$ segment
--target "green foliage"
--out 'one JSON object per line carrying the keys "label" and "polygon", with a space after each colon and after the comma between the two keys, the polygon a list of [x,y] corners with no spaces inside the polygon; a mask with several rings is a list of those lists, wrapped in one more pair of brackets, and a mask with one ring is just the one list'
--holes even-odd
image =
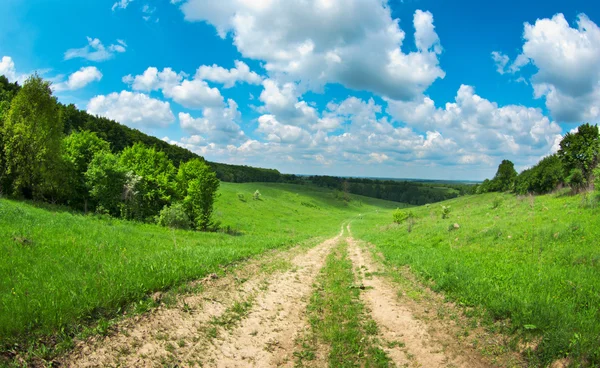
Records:
{"label": "green foliage", "polygon": [[581,206],[583,195],[570,196],[550,195],[525,198],[512,195],[501,195],[505,202],[495,211],[490,211],[490,203],[500,194],[484,194],[447,201],[443,205],[452,207],[452,216],[460,220],[460,235],[450,229],[448,222],[436,220],[428,207],[411,208],[421,220],[410,234],[400,228],[387,226],[392,211],[370,213],[361,221],[353,222],[352,229],[354,236],[373,243],[391,266],[400,268],[407,266],[436,291],[443,292],[448,299],[481,313],[488,326],[497,330],[501,326],[507,326],[500,331],[512,335],[508,339],[540,342],[527,356],[529,366],[549,367],[554,360],[567,356],[573,366],[600,367],[600,351],[598,347],[600,304],[600,249],[597,244],[600,234],[598,223],[599,206]]}
{"label": "green foliage", "polygon": [[[598,156],[600,152],[600,139],[598,127],[596,125],[584,124],[579,126],[576,133],[567,133],[561,141],[558,155],[562,161],[567,174],[570,178],[574,173],[573,169],[577,169],[576,175],[581,173],[583,181],[583,185],[586,185],[591,178],[592,172],[598,163]],[[580,185],[581,180],[577,177],[574,185]],[[573,189],[578,190],[581,187]]]}
{"label": "green foliage", "polygon": [[178,229],[182,229],[186,230],[191,228],[191,222],[189,216],[187,215],[183,204],[178,202],[173,204],[170,206],[166,206],[162,209],[157,217],[157,223],[162,226],[172,228]]}
{"label": "green foliage", "polygon": [[57,167],[59,167],[62,132],[63,128],[59,119],[56,100],[52,95],[49,82],[45,82],[36,74],[27,79],[24,85],[12,100],[10,108],[4,122],[4,159],[6,163],[6,173],[10,175],[13,180],[13,191],[28,198],[45,198],[45,189],[56,188],[59,180]]}
{"label": "green foliage", "polygon": [[450,206],[443,205],[441,206],[442,210],[441,215],[442,213],[442,219],[448,219],[450,216],[451,209]]}
{"label": "green foliage", "polygon": [[566,183],[570,186],[575,193],[577,193],[583,189],[587,186],[587,181],[584,173],[582,169],[578,168],[573,168],[570,172],[566,179]]}
{"label": "green foliage", "polygon": [[202,160],[196,159],[180,165],[177,177],[177,181],[179,189],[183,197],[183,202],[187,213],[192,222],[194,228],[204,231],[208,230],[213,224],[212,218],[213,210],[213,205],[216,198],[220,182],[217,178],[215,172]]}
{"label": "green foliage", "polygon": [[110,152],[110,145],[105,141],[98,137],[95,133],[87,131],[75,132],[66,137],[63,141],[62,158],[70,166],[73,177],[72,187],[73,197],[69,202],[76,207],[82,208],[87,211],[89,195],[89,188],[85,175],[94,156],[102,152]]}
{"label": "green foliage", "polygon": [[409,219],[414,217],[414,215],[412,211],[410,211],[404,210],[399,208],[394,211],[392,215],[394,224],[395,223],[400,224]]}
{"label": "green foliage", "polygon": [[170,204],[176,194],[176,188],[175,177],[176,169],[165,153],[157,151],[153,148],[149,148],[140,143],[136,143],[131,147],[124,149],[120,156],[120,164],[135,175],[129,178],[130,189],[127,194],[125,206],[125,214],[126,218],[148,221],[158,214],[163,207]]}
{"label": "green foliage", "polygon": [[126,168],[122,166],[118,156],[109,152],[101,151],[96,154],[88,166],[88,168],[84,175],[86,180],[86,185],[90,189],[89,193],[91,197],[97,205],[97,211],[103,213],[107,213],[113,216],[120,216],[122,207],[122,198],[125,185],[128,179],[128,172]]}
{"label": "green foliage", "polygon": [[253,200],[260,200],[261,198],[261,192],[260,194],[259,190],[256,190],[253,195]]}
{"label": "green foliage", "polygon": [[509,160],[503,160],[499,166],[495,177],[491,180],[490,185],[489,191],[498,191],[503,192],[510,191],[514,189],[515,181],[517,177],[517,173],[514,168],[514,164]]}
{"label": "green foliage", "polygon": [[554,154],[544,158],[533,167],[522,172],[517,177],[515,185],[515,193],[520,194],[534,193],[539,194],[543,194],[551,192],[559,186],[560,184],[565,182],[564,167],[562,162],[558,155]]}
{"label": "green foliage", "polygon": [[246,202],[246,199],[244,194],[242,193],[238,193],[237,195],[239,200],[243,202]]}
{"label": "green foliage", "polygon": [[493,199],[492,206],[491,208],[494,209],[498,209],[501,205],[503,202],[503,198],[499,196],[498,196]]}

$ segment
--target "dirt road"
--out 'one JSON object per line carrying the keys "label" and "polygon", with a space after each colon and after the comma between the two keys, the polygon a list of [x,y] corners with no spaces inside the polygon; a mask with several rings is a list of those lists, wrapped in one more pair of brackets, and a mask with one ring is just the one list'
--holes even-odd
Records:
{"label": "dirt road", "polygon": [[[78,342],[73,352],[63,360],[65,366],[81,367],[122,366],[131,367],[150,366],[253,367],[292,367],[298,363],[295,358],[300,338],[311,328],[306,313],[315,284],[315,280],[333,246],[341,242],[347,242],[349,256],[354,266],[356,278],[366,286],[361,293],[361,300],[379,328],[379,337],[389,357],[396,367],[491,367],[472,346],[455,338],[456,328],[434,318],[420,319],[416,317],[423,314],[422,307],[402,300],[400,290],[383,275],[382,266],[373,259],[366,245],[349,237],[350,227],[342,228],[340,234],[311,248],[299,247],[273,253],[248,262],[224,277],[203,279],[203,291],[197,294],[179,296],[177,302],[162,306],[149,313],[126,319],[118,325],[118,331],[107,337],[95,337]],[[327,367],[327,347],[322,347],[311,360],[310,366]]]}

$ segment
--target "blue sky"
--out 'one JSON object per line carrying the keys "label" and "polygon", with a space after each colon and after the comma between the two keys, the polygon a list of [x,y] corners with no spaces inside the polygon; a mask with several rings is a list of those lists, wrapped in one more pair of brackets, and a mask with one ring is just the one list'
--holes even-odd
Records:
{"label": "blue sky", "polygon": [[284,0],[136,0],[84,1],[4,0],[0,14],[0,72],[19,82],[34,70],[53,82],[58,99],[190,149],[214,161],[272,167],[286,173],[457,179],[481,179],[492,176],[501,159],[512,159],[520,170],[555,151],[562,135],[584,122],[599,122],[600,109],[600,6],[591,1],[498,2],[427,0],[305,0],[292,2]]}

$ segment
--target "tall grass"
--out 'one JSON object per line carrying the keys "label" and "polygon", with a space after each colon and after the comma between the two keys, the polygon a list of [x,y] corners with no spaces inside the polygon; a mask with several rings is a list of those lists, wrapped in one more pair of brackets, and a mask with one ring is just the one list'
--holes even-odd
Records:
{"label": "tall grass", "polygon": [[[410,233],[405,225],[388,226],[392,221],[391,212],[374,214],[353,222],[353,230],[356,235],[377,245],[389,263],[397,266],[408,265],[414,272],[431,281],[434,289],[445,291],[452,299],[464,305],[484,307],[491,321],[508,319],[515,335],[530,338],[540,343],[529,354],[533,364],[546,364],[558,358],[567,357],[574,363],[595,366],[600,364],[600,209],[589,206],[582,206],[580,197],[559,196],[521,197],[506,195],[499,201],[496,194],[465,197],[437,204],[413,209],[416,218]],[[441,205],[451,206],[452,210],[448,219],[442,219]]]}
{"label": "tall grass", "polygon": [[[143,299],[148,293],[169,288],[219,270],[221,266],[279,247],[291,245],[312,237],[333,235],[338,232],[341,221],[362,212],[393,206],[388,202],[356,197],[350,204],[336,200],[330,192],[306,186],[223,183],[216,206],[216,218],[235,231],[233,236],[223,233],[203,233],[168,229],[149,224],[143,224],[96,216],[85,216],[64,211],[54,211],[15,201],[0,199],[0,324],[0,351],[37,338],[57,334],[72,335],[82,323],[117,313],[130,302]],[[257,188],[262,194],[262,200],[241,201],[236,193],[246,193],[248,199]],[[315,203],[317,208],[302,206],[300,202]]]}

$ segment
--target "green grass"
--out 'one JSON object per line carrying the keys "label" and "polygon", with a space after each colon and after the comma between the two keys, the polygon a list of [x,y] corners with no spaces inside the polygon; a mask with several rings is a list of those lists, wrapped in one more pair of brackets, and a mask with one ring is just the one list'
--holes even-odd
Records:
{"label": "green grass", "polygon": [[[354,287],[355,279],[352,262],[348,259],[346,241],[341,241],[327,258],[326,263],[320,274],[317,288],[312,297],[308,309],[310,322],[315,336],[330,346],[328,359],[330,367],[386,367],[390,366],[390,360],[382,349],[376,345],[373,337],[377,332],[377,326],[365,313],[365,309],[359,298],[360,288]],[[310,345],[304,347],[302,352],[295,354],[300,364],[305,359],[314,357],[313,350]]]}
{"label": "green grass", "polygon": [[[217,220],[230,227],[234,235],[171,230],[148,224],[143,224],[96,216],[85,216],[0,198],[0,336],[0,352],[21,351],[40,339],[45,344],[68,343],[73,335],[82,330],[82,326],[117,315],[133,302],[144,304],[148,294],[154,291],[169,289],[213,272],[222,272],[223,266],[272,249],[289,246],[316,237],[331,236],[338,233],[342,222],[359,214],[395,207],[394,203],[355,196],[349,204],[335,199],[332,193],[323,189],[306,186],[275,184],[240,184],[222,183],[219,197],[215,206]],[[252,200],[252,193],[258,189],[262,194],[262,200]],[[244,193],[245,202],[238,199],[238,193]],[[302,205],[301,202],[312,203],[314,207]]]}
{"label": "green grass", "polygon": [[[452,299],[463,305],[480,307],[484,311],[489,327],[497,320],[509,321],[512,336],[539,342],[537,349],[526,352],[532,365],[544,365],[558,358],[567,357],[575,365],[600,366],[600,208],[579,196],[551,195],[536,197],[517,197],[510,195],[489,194],[476,196],[470,196],[412,209],[416,217],[409,232],[409,224],[393,225],[391,211],[376,212],[352,222],[354,236],[375,243],[391,266],[407,266],[424,280],[428,280],[435,290],[443,291]],[[451,206],[450,217],[444,221],[441,217],[441,205]]]}

